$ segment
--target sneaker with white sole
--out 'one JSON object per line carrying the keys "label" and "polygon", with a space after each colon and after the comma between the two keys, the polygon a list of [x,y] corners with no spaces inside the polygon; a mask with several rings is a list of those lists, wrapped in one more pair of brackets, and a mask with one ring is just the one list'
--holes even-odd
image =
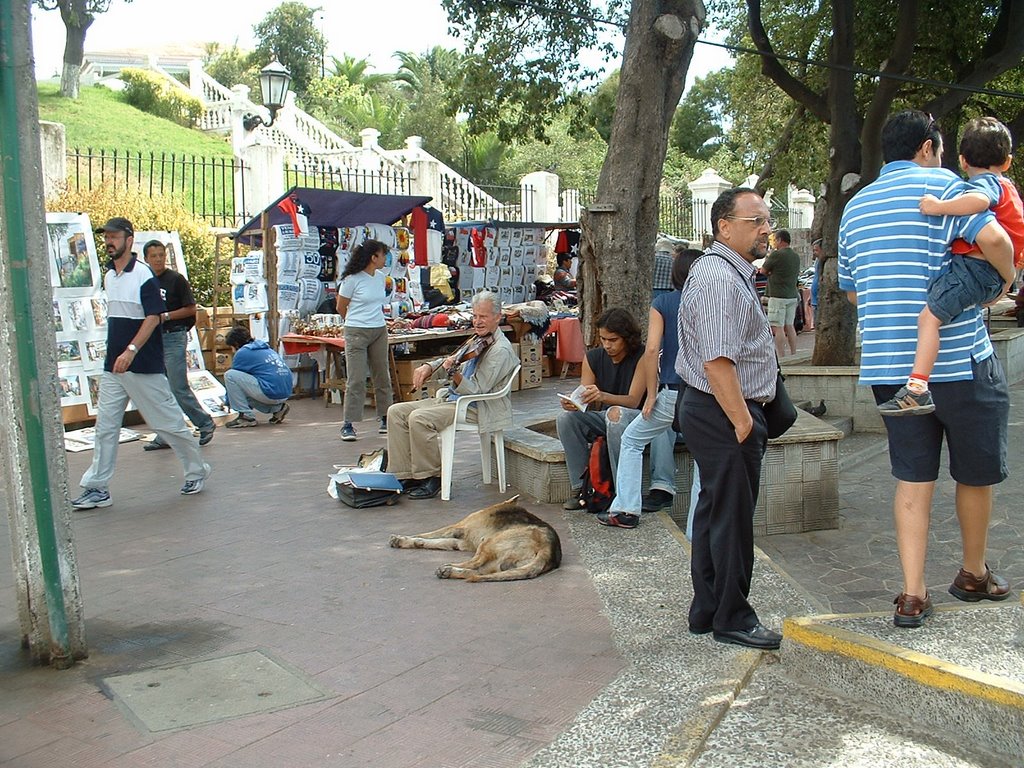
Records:
{"label": "sneaker with white sole", "polygon": [[205,480],[209,478],[212,473],[212,467],[208,464],[204,464],[204,477],[199,479],[186,481],[181,490],[181,495],[194,495],[200,493],[204,487]]}
{"label": "sneaker with white sole", "polygon": [[385,435],[388,433],[387,420],[386,416],[379,419],[378,434]]}
{"label": "sneaker with white sole", "polygon": [[97,508],[105,508],[112,505],[112,501],[109,491],[96,488],[86,488],[80,496],[72,501],[72,505],[75,510],[85,510]]}
{"label": "sneaker with white sole", "polygon": [[351,423],[345,422],[340,431],[341,439],[344,441],[354,441],[358,439],[355,430]]}
{"label": "sneaker with white sole", "polygon": [[920,393],[913,393],[907,386],[903,386],[891,399],[879,405],[878,410],[883,417],[887,417],[930,414],[935,411],[935,407],[929,390]]}
{"label": "sneaker with white sole", "polygon": [[283,422],[290,408],[287,402],[282,404],[280,409],[271,415],[269,421],[274,424],[279,424]]}
{"label": "sneaker with white sole", "polygon": [[254,417],[244,414],[239,414],[237,418],[225,425],[229,429],[255,427],[259,424]]}

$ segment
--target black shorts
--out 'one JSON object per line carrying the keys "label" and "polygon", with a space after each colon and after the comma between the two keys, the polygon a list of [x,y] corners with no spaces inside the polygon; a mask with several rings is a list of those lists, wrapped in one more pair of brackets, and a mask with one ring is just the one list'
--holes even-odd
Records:
{"label": "black shorts", "polygon": [[[994,354],[985,360],[972,362],[974,380],[932,383],[930,389],[935,405],[934,414],[883,419],[887,430],[892,475],[899,480],[910,482],[934,482],[938,477],[942,443],[945,436],[949,454],[949,471],[954,480],[967,486],[988,486],[997,484],[1007,477],[1007,441],[1009,406],[1009,394],[1002,366]],[[874,385],[872,391],[878,405],[894,397],[899,385]]]}

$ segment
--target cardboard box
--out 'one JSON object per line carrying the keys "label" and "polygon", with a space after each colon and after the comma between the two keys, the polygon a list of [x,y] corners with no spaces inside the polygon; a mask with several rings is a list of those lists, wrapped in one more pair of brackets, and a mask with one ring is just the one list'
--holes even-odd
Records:
{"label": "cardboard box", "polygon": [[[210,307],[197,306],[196,319],[196,328],[206,328],[213,327],[214,323],[213,321],[214,309]],[[235,317],[233,308],[230,306],[221,306],[216,308],[217,315],[216,322],[217,327],[230,327],[235,324]]]}
{"label": "cardboard box", "polygon": [[436,358],[430,357],[421,357],[419,358],[404,358],[398,359],[395,363],[399,384],[409,386],[412,384],[412,378],[414,370],[425,363],[429,362]]}
{"label": "cardboard box", "polygon": [[556,358],[552,355],[544,355],[541,359],[541,371],[543,377],[560,376],[560,366]]}
{"label": "cardboard box", "polygon": [[525,366],[521,368],[519,378],[520,388],[524,390],[539,387],[542,382],[542,373],[540,364],[532,366]]}
{"label": "cardboard box", "polygon": [[208,351],[203,351],[203,358],[207,369],[217,372],[222,372],[231,368],[234,353],[230,351]]}
{"label": "cardboard box", "polygon": [[519,358],[524,367],[541,365],[542,352],[540,343],[534,343],[530,344],[524,343],[520,343],[519,348]]}
{"label": "cardboard box", "polygon": [[226,341],[226,337],[230,329],[225,327],[215,328],[197,328],[200,346],[203,351],[218,350],[231,351]]}

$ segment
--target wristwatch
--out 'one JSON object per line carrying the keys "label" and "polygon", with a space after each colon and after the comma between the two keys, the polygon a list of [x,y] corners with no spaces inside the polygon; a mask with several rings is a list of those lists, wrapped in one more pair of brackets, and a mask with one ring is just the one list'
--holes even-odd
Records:
{"label": "wristwatch", "polygon": [[132,343],[130,343],[126,348],[134,354],[138,352],[138,349],[136,345]]}

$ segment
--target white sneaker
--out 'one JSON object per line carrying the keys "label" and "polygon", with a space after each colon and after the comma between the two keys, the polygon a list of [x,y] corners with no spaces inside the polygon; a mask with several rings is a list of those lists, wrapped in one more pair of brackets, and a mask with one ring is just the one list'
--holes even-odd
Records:
{"label": "white sneaker", "polygon": [[85,510],[97,508],[105,508],[112,505],[112,501],[109,491],[96,488],[86,488],[80,496],[72,501],[72,505],[75,510]]}

